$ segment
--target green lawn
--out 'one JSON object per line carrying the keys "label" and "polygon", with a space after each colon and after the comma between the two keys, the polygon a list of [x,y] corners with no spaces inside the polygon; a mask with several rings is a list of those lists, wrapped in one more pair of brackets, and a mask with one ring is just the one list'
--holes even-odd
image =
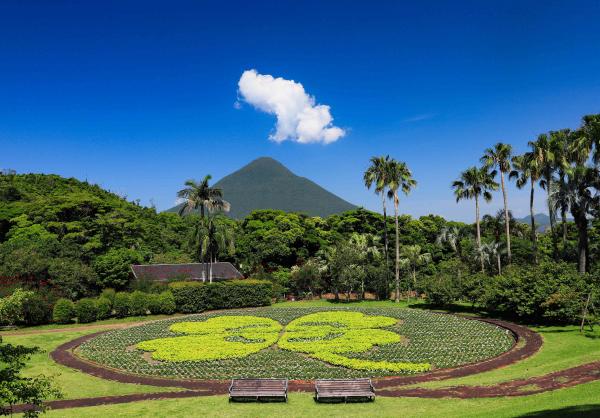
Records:
{"label": "green lawn", "polygon": [[[85,415],[89,417],[120,416],[189,416],[192,410],[194,415],[231,416],[345,416],[361,414],[376,416],[387,416],[502,417],[519,416],[537,411],[555,411],[530,416],[562,416],[577,413],[587,416],[600,416],[600,381],[536,395],[513,398],[472,399],[468,400],[452,399],[386,398],[380,396],[374,404],[332,405],[315,404],[309,394],[292,393],[288,404],[229,404],[224,396],[141,402],[128,404],[55,411],[48,416],[72,417]],[[459,384],[492,384],[502,381],[539,375],[600,359],[600,332],[580,334],[576,326],[562,327],[533,327],[544,337],[544,344],[540,352],[528,359],[504,368],[473,376],[419,385],[423,387],[440,387]],[[25,371],[27,375],[46,374],[55,375],[57,383],[63,390],[66,398],[75,398],[175,390],[177,388],[162,388],[112,382],[90,376],[53,363],[47,354],[59,345],[85,334],[96,332],[94,328],[82,331],[70,331],[68,326],[61,332],[17,336],[3,333],[6,342],[40,347],[46,352],[35,355]],[[337,306],[325,301],[289,302],[277,304],[273,307]],[[384,307],[399,306],[391,302],[363,302],[350,305],[365,307]],[[148,316],[136,320],[149,320]],[[129,317],[126,321],[133,322]]]}

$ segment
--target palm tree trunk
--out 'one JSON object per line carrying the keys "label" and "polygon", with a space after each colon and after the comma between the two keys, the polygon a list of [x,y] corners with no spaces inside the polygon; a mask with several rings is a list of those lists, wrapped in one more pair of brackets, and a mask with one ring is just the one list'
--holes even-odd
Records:
{"label": "palm tree trunk", "polygon": [[502,274],[501,259],[500,253],[497,254],[497,258],[498,274],[500,275]]}
{"label": "palm tree trunk", "polygon": [[562,232],[562,236],[563,252],[564,254],[566,248],[567,234],[567,219],[566,210],[565,208],[561,208],[561,214]]}
{"label": "palm tree trunk", "polygon": [[585,214],[582,215],[574,216],[577,225],[578,231],[578,270],[580,274],[585,274],[587,270],[587,261],[588,253],[587,255],[588,245],[588,222]]}
{"label": "palm tree trunk", "polygon": [[481,267],[481,272],[485,272],[484,262],[483,258],[483,254],[481,252],[481,241],[480,220],[480,213],[478,196],[475,196],[476,212],[476,231],[477,243],[480,255]]}
{"label": "palm tree trunk", "polygon": [[400,261],[399,262],[400,257],[399,252],[399,234],[398,211],[398,203],[399,205],[397,194],[397,190],[394,193],[394,199],[395,221],[395,251],[396,255],[395,268],[395,279],[396,289],[395,300],[397,304],[401,300],[399,299],[400,285],[399,265]]}
{"label": "palm tree trunk", "polygon": [[511,253],[510,227],[509,220],[508,208],[507,197],[507,193],[505,187],[504,174],[501,170],[500,174],[502,191],[503,195],[504,209],[505,224],[505,228],[507,247],[507,254],[508,262],[510,265],[512,256]]}
{"label": "palm tree trunk", "polygon": [[552,206],[550,198],[550,194],[552,178],[551,174],[548,172],[546,176],[547,198],[547,202],[550,220],[551,234],[553,245],[553,255],[555,260],[559,259],[558,258],[558,249],[555,224],[555,215],[552,209]]}
{"label": "palm tree trunk", "polygon": [[533,179],[531,181],[530,202],[530,206],[531,228],[531,237],[533,249],[533,253],[534,263],[536,264],[538,263],[537,248],[537,240],[536,227],[534,215],[534,197],[535,183]]}
{"label": "palm tree trunk", "polygon": [[384,248],[386,267],[385,281],[386,287],[386,295],[389,296],[389,247],[387,225],[387,214],[386,207],[385,194],[383,190],[381,194],[382,198],[383,215],[384,239]]}

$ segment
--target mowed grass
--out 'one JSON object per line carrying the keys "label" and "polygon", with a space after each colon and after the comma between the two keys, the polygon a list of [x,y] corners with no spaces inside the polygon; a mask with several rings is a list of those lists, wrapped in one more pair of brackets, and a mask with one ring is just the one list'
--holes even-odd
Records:
{"label": "mowed grass", "polygon": [[148,401],[126,404],[51,411],[46,416],[53,417],[129,417],[133,416],[148,417],[182,417],[199,416],[222,417],[341,417],[362,416],[385,417],[442,417],[446,418],[461,417],[480,417],[557,416],[600,416],[600,381],[574,387],[525,397],[513,397],[482,399],[442,399],[392,398],[378,397],[374,403],[348,404],[317,404],[313,399],[311,394],[291,393],[287,403],[229,403],[226,396],[201,397],[188,399]]}

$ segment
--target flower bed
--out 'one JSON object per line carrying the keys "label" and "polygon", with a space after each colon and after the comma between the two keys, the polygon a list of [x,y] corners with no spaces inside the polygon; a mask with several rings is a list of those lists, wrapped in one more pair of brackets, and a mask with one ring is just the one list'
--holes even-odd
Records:
{"label": "flower bed", "polygon": [[208,313],[161,321],[103,334],[84,343],[76,352],[83,357],[101,364],[133,373],[183,378],[224,379],[235,377],[287,377],[291,379],[301,379],[378,376],[419,373],[430,369],[451,367],[484,360],[496,356],[509,349],[514,343],[512,336],[503,329],[486,323],[424,311],[390,308],[362,309],[342,308],[256,308],[250,309]]}

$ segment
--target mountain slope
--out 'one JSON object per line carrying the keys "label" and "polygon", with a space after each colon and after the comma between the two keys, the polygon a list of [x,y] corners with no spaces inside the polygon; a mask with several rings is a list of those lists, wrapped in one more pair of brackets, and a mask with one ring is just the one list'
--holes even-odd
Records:
{"label": "mountain slope", "polygon": [[[537,230],[542,232],[550,228],[550,218],[548,214],[543,213],[539,213],[534,215],[536,226]],[[516,220],[516,221],[530,225],[531,223],[531,216],[526,216],[524,217]],[[567,220],[572,221],[573,219],[569,217]],[[559,218],[556,222],[560,222]]]}
{"label": "mountain slope", "polygon": [[[278,209],[291,212],[302,212],[312,216],[319,216],[324,217],[332,214],[354,209],[355,206],[330,192],[308,179],[296,175],[276,160],[266,157],[257,159],[240,169],[218,181],[214,186],[222,189],[224,197],[231,205],[230,217],[241,218],[258,209]],[[168,210],[176,211],[177,207]]]}

